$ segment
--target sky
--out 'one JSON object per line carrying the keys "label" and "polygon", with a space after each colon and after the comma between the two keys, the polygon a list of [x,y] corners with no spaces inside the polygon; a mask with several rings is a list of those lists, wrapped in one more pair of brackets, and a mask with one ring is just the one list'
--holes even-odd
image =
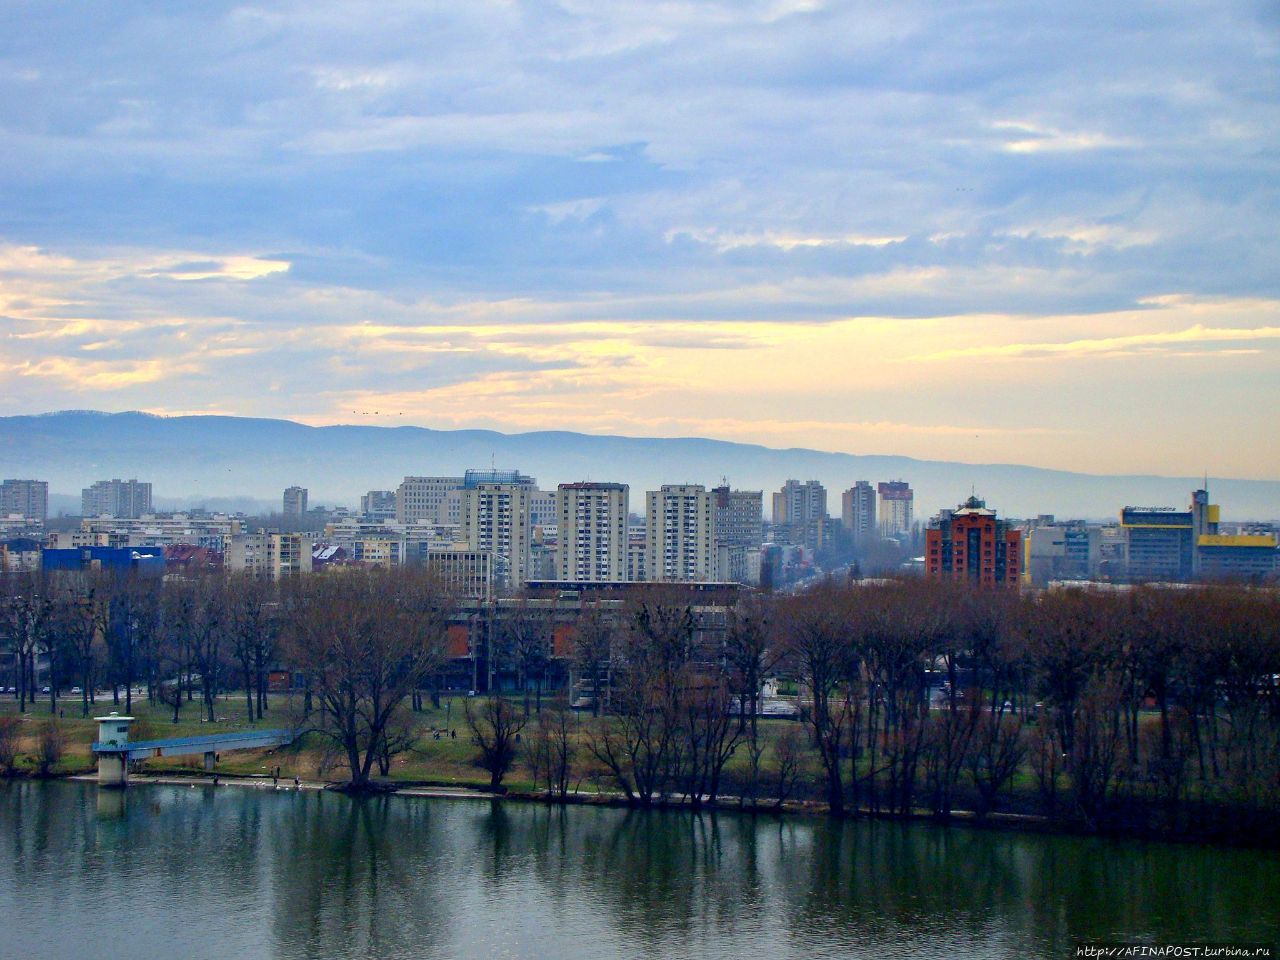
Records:
{"label": "sky", "polygon": [[1124,473],[1280,479],[1280,10],[1273,1],[842,3],[805,0],[400,3],[10,2],[0,5],[0,410],[10,414],[89,409],[282,417],[313,424],[348,423],[710,437],[792,447]]}

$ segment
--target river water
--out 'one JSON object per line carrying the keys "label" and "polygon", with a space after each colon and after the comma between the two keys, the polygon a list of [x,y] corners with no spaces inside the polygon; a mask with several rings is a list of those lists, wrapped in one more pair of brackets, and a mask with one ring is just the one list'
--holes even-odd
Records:
{"label": "river water", "polygon": [[120,794],[73,782],[16,782],[0,786],[0,957],[117,958],[559,958],[1070,957],[1079,940],[1280,941],[1280,856],[1256,851],[993,832],[915,824],[635,811],[400,797],[361,800],[315,791],[140,785]]}

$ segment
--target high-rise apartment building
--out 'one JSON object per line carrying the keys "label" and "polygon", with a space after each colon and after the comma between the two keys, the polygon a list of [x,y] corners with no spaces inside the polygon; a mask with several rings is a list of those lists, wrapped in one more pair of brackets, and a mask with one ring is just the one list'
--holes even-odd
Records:
{"label": "high-rise apartment building", "polygon": [[450,491],[460,490],[464,484],[464,477],[414,477],[406,476],[395,492],[395,518],[397,522],[406,524],[437,521]]}
{"label": "high-rise apartment building", "polygon": [[283,495],[283,516],[301,518],[306,514],[308,507],[308,490],[299,486],[292,486],[285,489]]}
{"label": "high-rise apartment building", "polygon": [[716,534],[720,545],[732,545],[753,548],[759,547],[763,541],[763,491],[732,490],[725,484],[711,490],[714,497]]}
{"label": "high-rise apartment building", "polygon": [[843,492],[841,521],[844,528],[850,533],[855,550],[864,549],[876,540],[878,533],[876,519],[876,490],[868,481],[858,480],[854,486]]}
{"label": "high-rise apartment building", "polygon": [[471,550],[488,552],[494,556],[493,569],[495,584],[511,589],[519,589],[528,579],[532,531],[530,520],[530,495],[534,487],[522,484],[477,482],[461,491],[460,535]]}
{"label": "high-rise apartment building", "polygon": [[558,508],[558,546],[556,560],[556,578],[560,580],[621,582],[627,580],[628,510],[628,485],[617,483],[583,482],[560,484],[556,493]]}
{"label": "high-rise apartment building", "polygon": [[360,515],[368,520],[381,521],[395,520],[396,510],[396,496],[395,491],[385,490],[371,490],[361,497],[360,504]]}
{"label": "high-rise apartment building", "polygon": [[880,535],[884,537],[897,537],[911,534],[914,522],[913,509],[914,493],[908,482],[899,480],[879,483],[877,510]]}
{"label": "high-rise apartment building", "polygon": [[776,540],[807,546],[812,549],[821,549],[826,541],[828,516],[826,488],[818,481],[811,480],[803,482],[789,478],[778,493],[773,494],[773,522]]}
{"label": "high-rise apartment building", "polygon": [[152,485],[148,482],[141,482],[135,479],[127,480],[114,479],[99,481],[82,491],[82,517],[108,516],[133,519],[152,512]]}
{"label": "high-rise apartment building", "polygon": [[997,517],[996,511],[987,508],[984,501],[972,496],[955,511],[942,515],[930,525],[926,533],[926,573],[929,577],[967,581],[982,587],[1006,586],[1019,587],[1021,571],[1021,533]]}
{"label": "high-rise apartment building", "polygon": [[42,523],[47,519],[48,501],[48,485],[47,481],[12,479],[6,479],[0,486],[0,518],[15,516]]}
{"label": "high-rise apartment building", "polygon": [[646,496],[646,550],[645,567],[649,579],[657,581],[713,581],[717,579],[717,561],[714,496],[701,485],[664,485],[657,491],[649,491]]}
{"label": "high-rise apartment building", "polygon": [[627,533],[627,580],[633,582],[647,582],[651,580],[648,570],[648,548],[647,525],[643,524],[638,525],[629,523]]}

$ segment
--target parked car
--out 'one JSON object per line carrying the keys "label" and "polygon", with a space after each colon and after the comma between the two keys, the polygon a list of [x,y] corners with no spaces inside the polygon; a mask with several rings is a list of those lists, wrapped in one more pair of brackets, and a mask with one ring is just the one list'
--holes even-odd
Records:
{"label": "parked car", "polygon": [[83,692],[81,686],[73,686],[70,691],[72,695],[79,695]]}

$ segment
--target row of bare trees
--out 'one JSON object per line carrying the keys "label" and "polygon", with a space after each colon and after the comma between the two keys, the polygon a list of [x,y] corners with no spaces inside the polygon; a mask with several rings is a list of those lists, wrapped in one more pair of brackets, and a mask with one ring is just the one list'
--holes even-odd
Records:
{"label": "row of bare trees", "polygon": [[[515,760],[517,738],[536,780],[552,795],[590,775],[640,806],[680,799],[697,807],[730,793],[748,803],[816,792],[836,815],[862,810],[900,815],[924,808],[944,817],[957,808],[1037,810],[1097,824],[1137,810],[1177,821],[1205,808],[1273,811],[1280,807],[1280,595],[1273,589],[1225,586],[1118,591],[1064,590],[1028,595],[921,580],[825,585],[798,595],[748,594],[729,607],[691,603],[689,594],[654,587],[622,605],[584,601],[573,630],[573,670],[593,697],[592,715],[570,721],[562,710],[547,711],[532,728],[531,694],[541,698],[553,658],[551,621],[530,606],[507,618],[497,646],[525,701],[521,710],[498,698],[468,710],[469,729],[496,787]],[[418,735],[410,708],[440,673],[455,598],[427,570],[407,569],[310,576],[275,584],[238,575],[141,580],[104,573],[6,577],[0,602],[0,629],[13,658],[22,708],[33,699],[37,657],[49,661],[52,710],[59,688],[78,681],[86,713],[95,689],[123,690],[126,705],[136,682],[174,711],[197,699],[209,719],[221,694],[242,689],[246,717],[258,720],[268,708],[266,676],[275,665],[301,680],[305,693],[296,723],[321,732],[334,744],[356,790],[368,787]],[[771,676],[793,686],[800,724],[760,721],[761,684]]]}
{"label": "row of bare trees", "polygon": [[1193,785],[1200,800],[1270,809],[1280,804],[1280,596],[1273,590],[1220,586],[1181,590],[1142,588],[1129,591],[1061,590],[1027,597],[1004,591],[974,591],[951,584],[909,579],[872,588],[826,587],[778,602],[776,640],[781,666],[802,682],[802,709],[826,782],[827,799],[833,811],[861,807],[903,814],[923,806],[946,816],[962,788],[980,812],[997,807],[1020,772],[1033,776],[1046,808],[1095,823],[1125,805],[1159,803],[1168,811],[1186,800]]}
{"label": "row of bare trees", "polygon": [[[820,794],[834,815],[860,810],[903,815],[923,809],[948,817],[959,804],[984,814],[1002,807],[1070,817],[1095,825],[1126,816],[1186,821],[1202,808],[1264,810],[1280,809],[1280,593],[1238,585],[1181,589],[1146,587],[1126,591],[1066,590],[1030,595],[908,578],[875,585],[828,584],[796,596],[749,596],[730,608],[712,630],[695,609],[658,590],[636,600],[620,615],[586,610],[575,635],[575,670],[593,681],[596,711],[606,715],[584,726],[586,755],[630,801],[642,806],[678,797],[694,805],[716,800],[728,781],[743,800],[790,794],[806,767],[816,770]],[[805,742],[769,723],[768,737],[761,735],[758,705],[762,681],[772,675],[795,683]]]}
{"label": "row of bare trees", "polygon": [[[109,691],[115,704],[132,709],[135,689],[144,688],[149,703],[162,702],[172,708],[175,723],[184,705],[198,700],[208,720],[214,720],[216,700],[229,689],[243,689],[247,718],[251,723],[268,709],[268,672],[277,654],[280,602],[273,584],[246,574],[206,575],[188,578],[142,577],[131,571],[92,570],[12,574],[0,578],[0,639],[9,651],[20,712],[35,703],[37,691],[46,686],[49,711],[56,714],[61,691],[79,686],[80,713],[86,717],[101,691]],[[44,664],[45,684],[37,686],[38,664]]]}
{"label": "row of bare trees", "polygon": [[[833,815],[860,810],[903,815],[924,808],[946,817],[959,805],[984,813],[1001,808],[1041,810],[1097,823],[1127,804],[1175,813],[1189,802],[1267,809],[1280,805],[1280,603],[1275,591],[1240,587],[1062,591],[1026,596],[919,579],[864,586],[829,584],[797,596],[749,595],[727,610],[691,605],[686,594],[654,588],[621,607],[586,603],[573,630],[575,672],[593,693],[593,716],[570,722],[563,710],[550,711],[530,729],[529,681],[551,655],[549,625],[527,610],[506,626],[508,640],[529,667],[518,674],[524,709],[496,696],[467,710],[468,728],[496,787],[516,760],[522,732],[527,766],[549,795],[564,795],[570,783],[591,775],[642,807],[677,798],[694,806],[715,802],[726,790],[751,803],[812,789],[811,770]],[[403,699],[439,666],[451,600],[428,576],[410,573],[297,580],[282,601],[286,649],[296,668],[305,671],[333,733],[342,731],[354,782],[367,783],[375,763],[386,774],[386,757],[413,741],[403,719]],[[772,676],[795,684],[801,724],[762,724],[758,707],[763,680]]]}

